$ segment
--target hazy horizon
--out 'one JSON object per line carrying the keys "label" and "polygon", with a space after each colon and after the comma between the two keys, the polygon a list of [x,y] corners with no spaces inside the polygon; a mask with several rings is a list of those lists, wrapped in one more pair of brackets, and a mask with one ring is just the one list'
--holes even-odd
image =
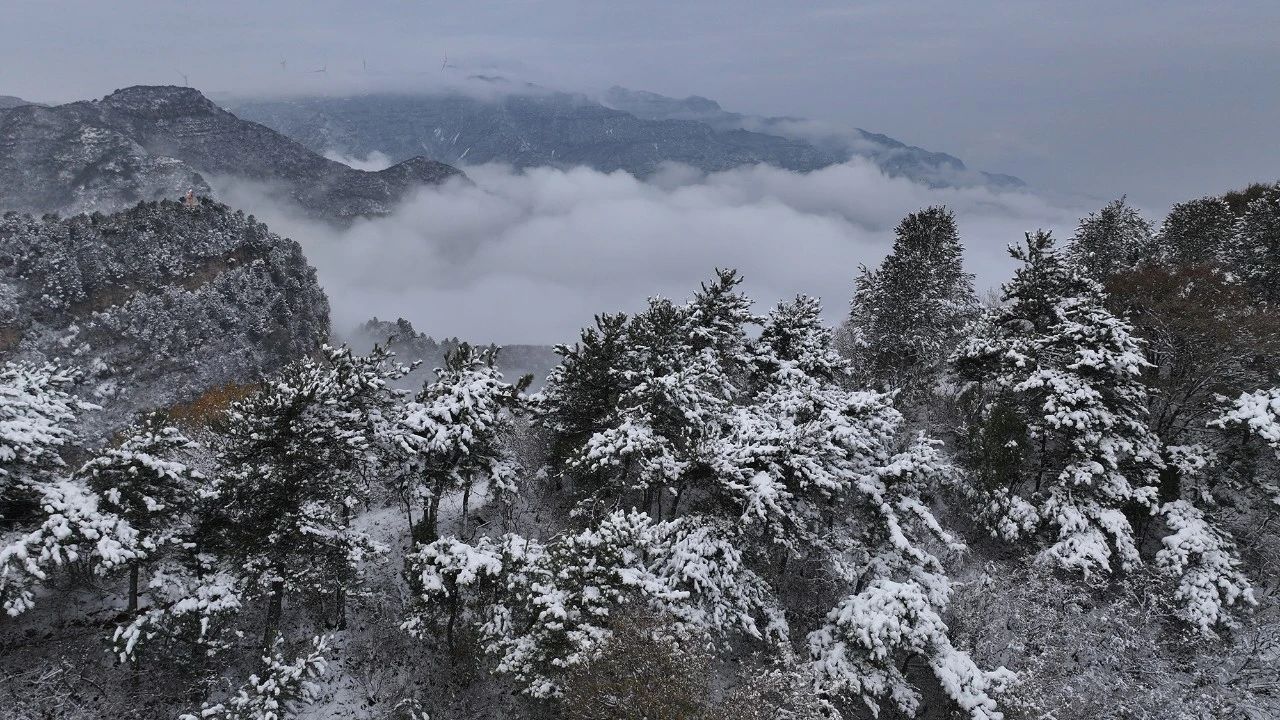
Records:
{"label": "hazy horizon", "polygon": [[859,3],[758,4],[745,11],[734,2],[650,3],[633,7],[562,1],[478,6],[436,3],[251,3],[236,1],[190,5],[139,1],[109,4],[17,2],[0,30],[0,93],[53,102],[95,98],[131,84],[189,84],[209,94],[358,89],[360,81],[409,90],[438,85],[447,57],[446,73],[494,73],[567,91],[595,91],[614,84],[676,97],[699,95],[718,100],[726,109],[753,114],[798,116],[864,128],[918,146],[955,155],[975,169],[1016,174],[1041,191],[1104,200],[1124,195],[1154,214],[1174,202],[1280,176],[1280,149],[1270,136],[1280,121],[1280,97],[1270,76],[1280,60],[1274,29],[1280,22],[1280,4],[1259,2],[1127,4]]}

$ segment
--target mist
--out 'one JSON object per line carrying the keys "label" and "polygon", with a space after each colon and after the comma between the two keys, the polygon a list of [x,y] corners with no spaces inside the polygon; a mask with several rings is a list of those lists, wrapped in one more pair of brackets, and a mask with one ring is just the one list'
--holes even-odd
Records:
{"label": "mist", "polygon": [[389,217],[359,220],[343,229],[302,217],[292,208],[263,202],[262,187],[225,178],[214,183],[222,200],[254,212],[276,232],[300,242],[331,300],[334,330],[341,335],[370,317],[409,319],[422,332],[487,342],[539,344],[569,341],[601,311],[636,311],[652,295],[685,299],[718,267],[739,269],[758,312],[799,293],[821,297],[830,323],[843,318],[860,264],[876,265],[892,246],[894,226],[905,214],[934,204],[953,209],[967,250],[967,265],[981,287],[997,287],[1013,270],[1005,249],[1029,231],[1044,227],[1065,240],[1082,211],[1060,206],[1028,192],[996,192],[986,188],[932,188],[884,174],[870,162],[857,160],[805,174],[760,165],[710,174],[674,164],[644,182],[624,172],[604,173],[585,168],[515,170],[498,164],[465,168],[470,180],[422,189]]}

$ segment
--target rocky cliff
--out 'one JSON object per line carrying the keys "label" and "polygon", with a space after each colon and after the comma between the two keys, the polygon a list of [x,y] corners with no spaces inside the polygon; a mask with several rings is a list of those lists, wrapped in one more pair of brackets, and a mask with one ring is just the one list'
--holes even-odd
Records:
{"label": "rocky cliff", "polygon": [[138,412],[192,400],[211,388],[248,383],[317,348],[329,331],[328,303],[297,242],[277,236],[251,217],[206,199],[192,208],[175,201],[149,202],[112,215],[93,214],[61,219],[6,213],[0,221],[0,359],[59,360],[73,364],[85,372],[84,395],[106,409],[89,414],[105,433]]}

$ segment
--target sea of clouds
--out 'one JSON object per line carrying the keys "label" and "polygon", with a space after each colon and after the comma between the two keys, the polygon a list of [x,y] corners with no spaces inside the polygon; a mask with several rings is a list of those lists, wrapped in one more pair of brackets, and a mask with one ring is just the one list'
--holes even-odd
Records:
{"label": "sea of clouds", "polygon": [[[1028,191],[998,192],[985,187],[935,188],[887,175],[868,161],[856,160],[804,174],[759,165],[710,174],[675,164],[643,181],[624,172],[603,173],[586,168],[517,170],[496,164],[464,168],[470,180],[420,190],[389,217],[360,220],[346,229],[307,219],[288,208],[266,205],[251,185],[223,181],[218,193],[231,204],[254,212],[277,232],[299,240],[331,299],[334,330],[341,334],[372,316],[406,319],[434,337],[457,336],[485,342],[546,344],[569,341],[599,312],[640,309],[650,295],[686,299],[718,267],[739,269],[760,313],[778,301],[802,293],[820,297],[832,324],[844,317],[860,265],[875,266],[892,247],[894,226],[910,211],[941,204],[955,211],[969,271],[975,274],[979,289],[998,287],[1013,271],[1005,246],[1021,241],[1024,232],[1044,228],[1065,240],[1081,215],[1081,208],[1062,207]],[[353,158],[331,153],[355,166],[373,168],[386,161],[383,157]]]}

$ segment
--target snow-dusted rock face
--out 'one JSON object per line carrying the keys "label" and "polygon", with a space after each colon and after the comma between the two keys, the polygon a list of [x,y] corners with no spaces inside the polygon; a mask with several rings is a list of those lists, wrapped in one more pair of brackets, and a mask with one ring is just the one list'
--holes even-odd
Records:
{"label": "snow-dusted rock face", "polygon": [[86,103],[55,108],[28,105],[0,112],[0,209],[35,213],[52,212],[77,213],[97,210],[112,211],[143,201],[176,196],[189,189],[208,194],[208,184],[193,168],[171,157],[153,155],[124,134],[105,126]]}
{"label": "snow-dusted rock face", "polygon": [[194,208],[172,201],[145,203],[112,215],[81,215],[62,220],[7,213],[0,221],[0,359],[60,360],[80,368],[86,376],[80,392],[104,411],[86,414],[86,420],[105,432],[117,427],[134,412],[166,407],[230,383],[246,383],[318,348],[328,332],[328,303],[297,242],[272,234],[264,224],[212,201],[203,200]]}
{"label": "snow-dusted rock face", "polygon": [[52,212],[116,211],[140,201],[179,196],[188,189],[208,193],[207,177],[243,178],[263,184],[263,191],[275,199],[289,200],[315,216],[338,221],[387,213],[413,187],[442,182],[461,173],[450,166],[416,156],[380,172],[364,172],[325,158],[263,126],[242,120],[217,106],[194,89],[165,86],[138,86],[117,91],[102,99],[51,107],[28,105],[0,111],[0,209],[37,213]]}

